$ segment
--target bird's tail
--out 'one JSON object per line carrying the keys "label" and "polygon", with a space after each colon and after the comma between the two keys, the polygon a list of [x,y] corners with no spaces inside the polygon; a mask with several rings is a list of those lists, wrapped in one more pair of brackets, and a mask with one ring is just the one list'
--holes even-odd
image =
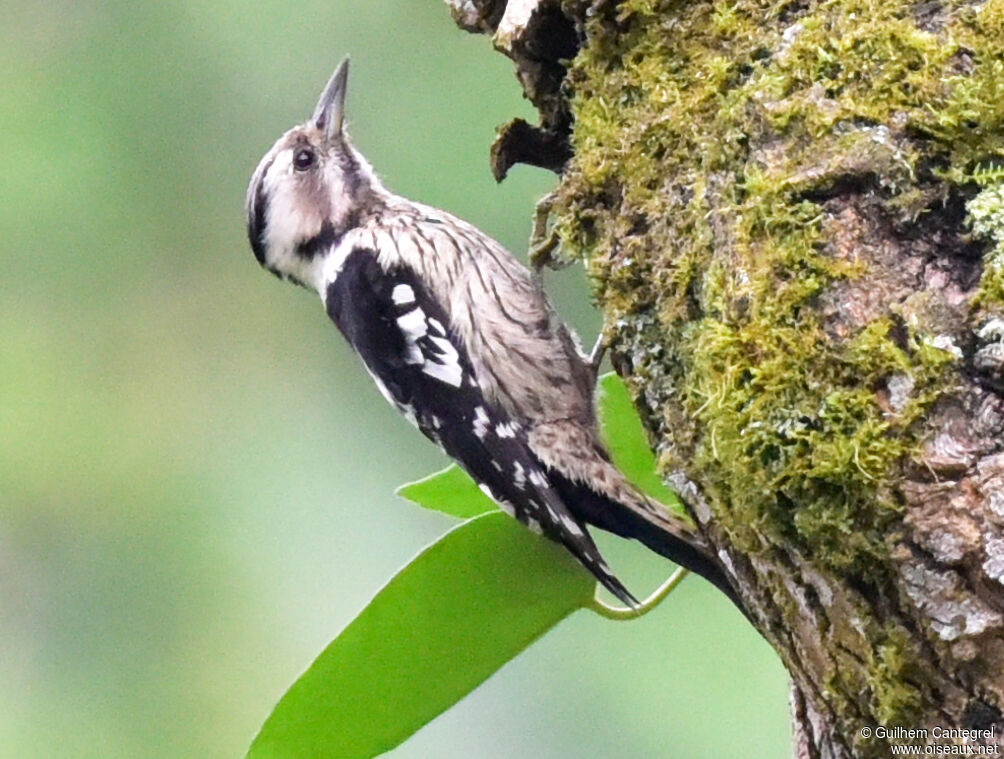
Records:
{"label": "bird's tail", "polygon": [[[626,538],[637,539],[653,551],[703,577],[717,587],[745,614],[745,608],[719,561],[702,535],[683,517],[672,512],[668,507],[645,496],[611,463],[607,454],[587,430],[569,420],[536,427],[531,436],[531,447],[548,469],[548,476],[565,501],[579,518],[592,525]],[[561,456],[557,441],[564,442],[574,454],[560,459],[554,455],[555,451]]]}
{"label": "bird's tail", "polygon": [[601,528],[623,537],[636,539],[652,550],[679,565],[703,577],[719,589],[745,614],[745,607],[728,578],[721,564],[704,539],[690,524],[671,512],[663,504],[654,502],[636,491],[633,498],[625,498],[614,501],[604,495],[586,494],[583,505],[594,513],[583,515],[587,521]]}

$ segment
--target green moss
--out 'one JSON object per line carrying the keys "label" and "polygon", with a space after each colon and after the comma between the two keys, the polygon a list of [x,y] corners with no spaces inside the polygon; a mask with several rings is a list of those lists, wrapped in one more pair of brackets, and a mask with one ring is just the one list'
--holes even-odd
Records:
{"label": "green moss", "polygon": [[[993,245],[986,257],[978,299],[981,304],[993,304],[1004,305],[1004,186],[997,174],[993,172],[991,182],[966,205],[974,234],[991,241]],[[988,171],[981,176],[991,175]]]}
{"label": "green moss", "polygon": [[[874,581],[885,555],[885,533],[898,516],[899,503],[889,483],[900,462],[920,445],[920,419],[951,377],[951,354],[933,347],[923,324],[909,324],[905,343],[887,318],[839,341],[828,335],[812,305],[833,283],[865,274],[865,265],[836,259],[825,251],[830,229],[818,199],[848,181],[868,183],[882,196],[887,214],[909,222],[982,160],[1004,152],[1004,96],[999,68],[1004,55],[1001,0],[991,0],[979,13],[963,8],[946,15],[937,34],[918,28],[910,2],[832,0],[811,8],[786,26],[777,19],[790,11],[789,4],[743,0],[711,3],[628,1],[618,6],[616,19],[598,14],[590,27],[590,42],[569,70],[575,113],[575,157],[558,193],[555,221],[566,251],[587,259],[620,350],[631,357],[635,377],[663,393],[660,435],[669,442],[662,459],[666,467],[684,465],[709,491],[737,545],[755,551],[769,539],[794,541],[820,564]],[[892,412],[880,403],[880,391],[892,377],[906,377],[912,388],[908,404]]]}
{"label": "green moss", "polygon": [[921,689],[916,683],[921,677],[916,665],[920,657],[907,635],[899,630],[893,629],[886,632],[884,639],[874,647],[870,657],[869,671],[873,677],[868,689],[873,700],[872,711],[880,724],[912,727],[919,724],[918,719],[924,700]]}
{"label": "green moss", "polygon": [[[659,433],[663,469],[683,468],[705,488],[719,523],[739,548],[751,553],[791,544],[820,569],[844,575],[864,586],[880,586],[891,573],[886,539],[901,517],[895,476],[924,441],[924,414],[952,385],[956,369],[953,354],[937,347],[935,326],[891,313],[842,334],[832,334],[816,306],[835,287],[869,274],[867,264],[833,254],[833,223],[822,203],[842,192],[867,192],[892,225],[907,226],[953,193],[972,192],[979,169],[1004,154],[1004,0],[989,0],[977,10],[958,1],[921,24],[913,0],[828,0],[807,5],[787,0],[690,1],[626,0],[595,12],[588,25],[589,43],[570,66],[575,155],[556,194],[553,217],[566,256],[587,260],[618,353],[660,417],[647,420]],[[845,692],[868,691],[873,713],[887,724],[904,723],[919,705],[919,691],[904,683],[917,663],[900,632],[879,633],[862,683],[839,683]],[[980,299],[1004,305],[1004,187],[997,176],[968,206],[974,233],[990,240]],[[893,386],[909,388],[893,405]]]}
{"label": "green moss", "polygon": [[884,740],[864,739],[860,736],[861,714],[869,714],[867,721],[888,727],[898,726],[913,728],[923,725],[924,703],[938,698],[924,686],[928,674],[924,670],[923,657],[904,630],[893,627],[870,629],[868,637],[875,643],[870,649],[859,652],[863,662],[849,651],[841,650],[836,653],[839,662],[824,685],[831,703],[845,701],[856,705],[856,715],[849,718],[853,726],[848,734],[857,742],[855,756],[889,756],[888,742]]}

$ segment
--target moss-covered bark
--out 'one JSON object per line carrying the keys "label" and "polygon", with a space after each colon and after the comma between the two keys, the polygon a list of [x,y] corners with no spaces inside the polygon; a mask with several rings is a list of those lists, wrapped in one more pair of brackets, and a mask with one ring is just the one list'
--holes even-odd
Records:
{"label": "moss-covered bark", "polygon": [[[792,672],[802,749],[810,756],[888,756],[888,742],[860,737],[861,726],[999,726],[1004,702],[1004,21],[1004,0],[982,3],[892,0],[718,0],[533,1],[451,3],[489,10],[498,45],[513,58],[549,138],[568,136],[572,152],[549,209],[562,257],[588,263],[617,369],[633,386],[667,472],[693,493],[694,515],[731,568],[754,617]],[[557,13],[577,35],[578,53],[566,62],[549,53],[533,13],[554,25]],[[546,58],[550,78],[533,77]]]}

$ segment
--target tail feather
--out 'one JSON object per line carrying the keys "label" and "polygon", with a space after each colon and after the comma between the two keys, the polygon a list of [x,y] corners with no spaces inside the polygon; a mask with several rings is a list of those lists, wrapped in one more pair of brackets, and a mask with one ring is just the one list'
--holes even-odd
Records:
{"label": "tail feather", "polygon": [[570,420],[535,425],[529,439],[531,450],[546,467],[549,479],[570,511],[580,520],[623,537],[637,539],[653,551],[703,577],[717,587],[745,614],[745,609],[721,565],[701,534],[687,521],[640,493],[610,461],[608,456],[588,429]]}
{"label": "tail feather", "polygon": [[[651,550],[706,579],[725,594],[741,611],[745,608],[717,559],[712,553],[705,540],[691,526],[662,507],[636,493],[632,503],[618,502],[603,494],[599,494],[582,484],[571,482],[554,472],[548,472],[565,501],[579,518],[590,524],[622,537],[638,540]],[[637,504],[642,498],[645,504],[643,508]]]}
{"label": "tail feather", "polygon": [[623,584],[603,561],[600,565],[589,567],[591,571],[599,582],[621,602],[631,607],[635,607],[639,606],[639,601],[635,597]]}

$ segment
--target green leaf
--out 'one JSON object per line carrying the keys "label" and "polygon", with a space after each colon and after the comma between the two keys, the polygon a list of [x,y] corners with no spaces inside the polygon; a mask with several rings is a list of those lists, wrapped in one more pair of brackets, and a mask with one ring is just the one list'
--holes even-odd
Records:
{"label": "green leaf", "polygon": [[656,462],[645,432],[624,382],[615,373],[608,373],[600,379],[601,394],[599,404],[599,414],[606,442],[614,462],[629,480],[649,495],[673,509],[682,510],[682,505],[675,493],[664,485],[656,471]]}
{"label": "green leaf", "polygon": [[396,494],[426,508],[437,510],[456,517],[468,518],[492,511],[497,510],[495,503],[482,492],[465,472],[456,465],[452,464],[445,469],[417,481],[400,486],[397,490]]}
{"label": "green leaf", "polygon": [[[397,494],[427,508],[469,519],[426,549],[394,577],[326,649],[280,701],[252,745],[247,759],[369,759],[394,747],[440,713],[453,705],[565,616],[592,602],[596,582],[563,548],[532,533],[500,511],[459,467],[455,465],[398,489]],[[601,379],[600,418],[615,464],[640,488],[671,506],[680,503],[655,475],[655,460],[625,385],[612,373]]]}
{"label": "green leaf", "polygon": [[565,616],[591,602],[596,581],[561,547],[534,534],[499,510],[464,522],[426,549],[392,579],[302,675],[280,701],[251,746],[247,759],[367,759],[393,748],[441,712],[453,705]]}

